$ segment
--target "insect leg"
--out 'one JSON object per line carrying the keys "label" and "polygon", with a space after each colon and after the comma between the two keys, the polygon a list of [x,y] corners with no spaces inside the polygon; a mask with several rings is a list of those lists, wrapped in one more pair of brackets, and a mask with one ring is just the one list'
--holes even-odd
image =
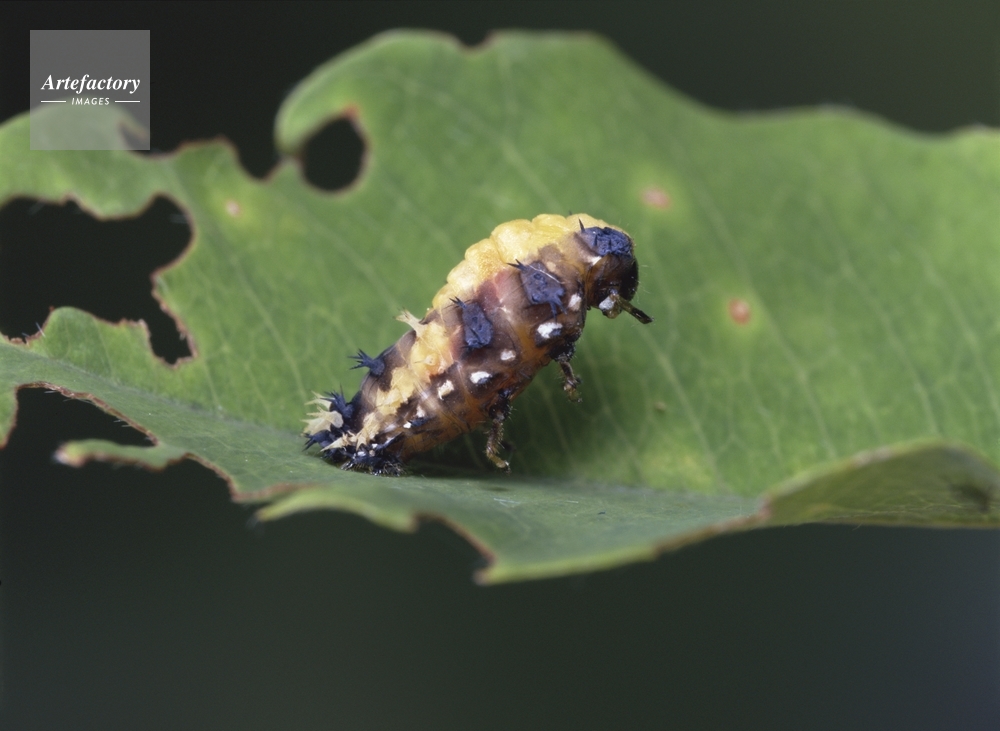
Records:
{"label": "insect leg", "polygon": [[570,361],[574,354],[574,349],[570,349],[568,352],[558,355],[555,359],[559,366],[563,377],[563,389],[569,400],[575,403],[580,403],[582,399],[577,388],[582,384],[582,380],[574,372],[570,364]]}
{"label": "insect leg", "polygon": [[500,456],[500,449],[506,445],[503,439],[503,425],[510,413],[511,409],[509,397],[505,392],[501,392],[498,401],[490,410],[491,424],[486,447],[486,456],[496,467],[510,473],[509,463]]}

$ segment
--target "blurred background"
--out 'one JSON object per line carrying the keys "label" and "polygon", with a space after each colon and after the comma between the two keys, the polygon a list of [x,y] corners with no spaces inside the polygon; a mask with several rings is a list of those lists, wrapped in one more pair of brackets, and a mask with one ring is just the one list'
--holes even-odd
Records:
{"label": "blurred background", "polygon": [[[91,406],[28,388],[20,393],[18,422],[0,459],[0,726],[11,729],[93,728],[336,729],[539,728],[994,729],[1000,727],[1000,532],[806,526],[723,537],[664,556],[653,562],[585,576],[484,588],[471,583],[479,556],[447,528],[428,524],[412,536],[392,533],[351,515],[320,513],[252,527],[250,509],[231,504],[224,483],[204,467],[186,462],[158,474],[99,464],[71,470],[50,458],[61,441],[89,436],[143,444],[143,437]],[[973,2],[430,3],[0,3],[0,121],[28,110],[28,31],[32,29],[149,29],[152,35],[152,147],[166,153],[184,141],[224,135],[234,143],[249,174],[262,178],[278,160],[272,140],[273,116],[285,95],[317,65],[381,31],[395,27],[434,28],[475,46],[497,28],[584,29],[601,33],[661,80],[709,106],[741,111],[833,104],[857,108],[918,132],[945,133],[972,125],[1000,126],[1000,4]],[[0,210],[0,330],[17,336],[66,298],[109,319],[145,317],[152,325],[156,352],[173,361],[186,347],[148,293],[148,272],[179,255],[187,236],[168,205],[150,211],[148,245],[138,258],[124,255],[137,233],[126,231],[105,270],[89,255],[73,263],[88,235],[109,239],[59,208],[44,238],[18,225],[31,201]],[[307,175],[325,188],[343,187],[356,175],[363,147],[348,123],[328,127],[307,150]],[[101,281],[139,283],[98,294]]]}

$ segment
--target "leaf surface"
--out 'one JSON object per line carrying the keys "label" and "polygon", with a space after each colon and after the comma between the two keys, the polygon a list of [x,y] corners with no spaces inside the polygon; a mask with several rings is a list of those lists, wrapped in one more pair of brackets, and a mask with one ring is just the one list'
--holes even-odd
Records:
{"label": "leaf surface", "polygon": [[[43,385],[95,402],[147,432],[156,446],[131,448],[93,440],[65,445],[58,456],[71,465],[93,458],[132,461],[159,468],[188,455],[225,475],[237,500],[262,502],[265,520],[319,507],[352,510],[390,528],[411,529],[421,517],[446,521],[489,556],[484,581],[512,580],[613,566],[725,530],[819,520],[887,524],[996,526],[1000,493],[1000,325],[994,304],[1000,299],[1000,136],[976,129],[938,138],[914,134],[856,113],[832,110],[734,116],[708,110],[668,89],[595,37],[506,33],[471,51],[430,33],[385,34],[321,67],[300,84],[278,112],[276,137],[286,158],[264,182],[247,177],[225,142],[197,143],[160,158],[121,152],[29,152],[27,114],[0,127],[0,201],[24,195],[52,202],[71,197],[97,218],[136,216],[157,194],[169,197],[188,215],[195,238],[181,260],[155,278],[156,294],[187,331],[195,356],[171,368],[153,355],[141,324],[110,324],[68,307],[52,312],[41,337],[0,343],[0,415],[5,433],[12,426],[18,386]],[[465,436],[414,463],[412,476],[392,479],[343,472],[302,451],[299,430],[311,393],[358,384],[346,355],[360,348],[376,353],[402,335],[399,309],[421,312],[468,247],[504,220],[583,211],[626,228],[636,241],[641,284],[635,303],[657,319],[651,326],[591,315],[574,363],[584,380],[582,405],[565,402],[554,368],[545,370],[516,402],[507,437],[516,445],[511,478],[495,474],[482,457],[483,436]],[[369,148],[360,180],[340,194],[318,191],[304,181],[294,157],[325,123],[344,114],[356,121]]]}

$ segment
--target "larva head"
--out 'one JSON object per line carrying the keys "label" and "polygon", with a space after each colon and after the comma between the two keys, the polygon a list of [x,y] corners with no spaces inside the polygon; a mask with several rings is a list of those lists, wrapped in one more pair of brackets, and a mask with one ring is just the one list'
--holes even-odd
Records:
{"label": "larva head", "polygon": [[599,258],[591,267],[586,275],[585,286],[588,307],[597,307],[607,318],[615,318],[624,310],[644,324],[652,323],[652,318],[630,304],[638,289],[638,265],[634,255],[634,242],[625,232],[611,227],[594,227],[584,228],[581,220],[578,238]]}

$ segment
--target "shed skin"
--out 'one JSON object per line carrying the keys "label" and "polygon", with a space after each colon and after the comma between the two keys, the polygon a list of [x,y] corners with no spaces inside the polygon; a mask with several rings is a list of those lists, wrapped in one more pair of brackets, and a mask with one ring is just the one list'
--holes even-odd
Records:
{"label": "shed skin", "polygon": [[[599,307],[610,318],[623,308],[645,323],[652,320],[628,304],[638,283],[632,240],[620,229],[583,213],[566,217],[543,213],[530,221],[518,220],[498,225],[489,237],[471,246],[433,299],[432,307],[421,320],[406,312],[398,318],[413,328],[378,357],[384,367],[379,375],[369,372],[343,415],[330,397],[314,400],[321,406],[304,430],[310,444],[319,442],[324,456],[345,468],[397,475],[404,461],[490,421],[492,427],[486,453],[499,468],[509,467],[499,455],[503,423],[510,411],[510,402],[526,388],[538,371],[554,359],[561,365],[566,393],[575,401],[578,382],[569,365],[589,307]],[[480,305],[493,331],[488,343],[475,336],[465,337],[462,309],[470,303]],[[595,252],[593,230],[613,231],[620,252],[600,256]]]}

